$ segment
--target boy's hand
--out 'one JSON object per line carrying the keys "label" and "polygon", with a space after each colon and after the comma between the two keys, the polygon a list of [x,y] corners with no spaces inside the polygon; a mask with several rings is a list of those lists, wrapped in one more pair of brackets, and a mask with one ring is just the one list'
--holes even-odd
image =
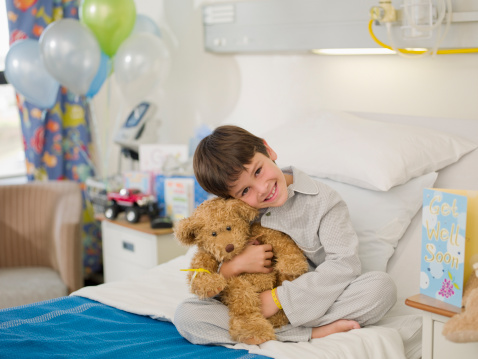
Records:
{"label": "boy's hand", "polygon": [[273,253],[271,244],[261,244],[256,240],[249,242],[249,244],[242,253],[236,256],[231,260],[222,264],[220,272],[226,279],[244,273],[269,273],[273,271],[272,264]]}

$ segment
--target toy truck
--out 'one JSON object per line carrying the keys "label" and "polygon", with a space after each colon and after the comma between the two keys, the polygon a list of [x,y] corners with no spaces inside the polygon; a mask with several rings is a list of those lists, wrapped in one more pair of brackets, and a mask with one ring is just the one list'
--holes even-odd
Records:
{"label": "toy truck", "polygon": [[151,214],[156,211],[157,211],[156,200],[155,196],[142,193],[139,189],[128,189],[124,188],[117,192],[108,192],[107,194],[108,204],[104,213],[106,218],[111,219],[115,219],[120,212],[124,211],[126,220],[129,222],[134,223],[138,222],[142,214]]}

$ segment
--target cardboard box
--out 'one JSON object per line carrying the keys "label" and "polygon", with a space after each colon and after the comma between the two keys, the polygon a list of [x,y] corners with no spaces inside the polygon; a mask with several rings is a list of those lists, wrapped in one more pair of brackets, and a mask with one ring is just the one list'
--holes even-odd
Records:
{"label": "cardboard box", "polygon": [[[180,182],[184,186],[189,186],[188,188],[184,188],[184,191],[187,192],[190,197],[190,201],[186,202],[190,205],[188,212],[182,212],[181,215],[190,215],[194,209],[204,201],[212,196],[204,190],[201,187],[194,176],[171,176],[157,175],[155,178],[155,190],[158,201],[158,205],[160,208],[160,215],[166,215],[168,206],[171,208],[175,206],[171,202],[171,192],[167,198],[166,192],[168,187],[170,191],[176,190],[179,198],[181,188],[179,185]],[[175,187],[174,184],[176,180],[177,185]],[[167,182],[169,186],[165,186]],[[180,206],[176,207],[180,209]]]}

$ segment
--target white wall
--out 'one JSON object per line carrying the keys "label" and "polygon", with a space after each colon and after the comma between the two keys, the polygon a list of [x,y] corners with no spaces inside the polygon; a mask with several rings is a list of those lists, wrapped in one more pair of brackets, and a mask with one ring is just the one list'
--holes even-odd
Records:
{"label": "white wall", "polygon": [[[232,55],[216,55],[203,51],[201,13],[198,0],[136,0],[137,12],[149,15],[164,29],[164,37],[170,48],[172,57],[172,66],[170,74],[160,90],[156,91],[148,98],[160,105],[161,126],[159,130],[159,143],[186,143],[193,132],[194,127],[203,122],[214,126],[225,120],[231,122],[247,120],[253,130],[312,113],[319,109],[326,108],[355,111],[375,112],[436,117],[446,117],[478,119],[478,54],[456,55],[444,55],[419,59],[407,59],[397,56],[321,56],[304,54]],[[129,110],[112,82],[95,97],[95,111],[103,120],[108,119],[110,129],[121,111],[125,117]],[[116,163],[110,155],[107,163],[111,173],[116,167]]]}

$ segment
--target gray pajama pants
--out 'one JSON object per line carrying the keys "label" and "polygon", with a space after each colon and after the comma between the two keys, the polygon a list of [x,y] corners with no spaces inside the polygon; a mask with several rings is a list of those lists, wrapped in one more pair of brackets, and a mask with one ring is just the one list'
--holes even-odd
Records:
{"label": "gray pajama pants", "polygon": [[[396,287],[389,275],[383,272],[368,272],[358,277],[349,285],[322,317],[309,321],[309,327],[300,326],[296,327],[289,325],[276,329],[277,340],[285,342],[302,342],[310,340],[312,328],[328,324],[340,319],[349,319],[357,321],[362,327],[373,324],[380,320],[396,302]],[[173,322],[181,335],[193,344],[237,344],[231,338],[228,331],[229,321],[228,308],[220,302],[213,298],[202,300],[195,298],[189,298],[178,306]],[[316,299],[312,299],[303,305],[306,312],[313,305]]]}

